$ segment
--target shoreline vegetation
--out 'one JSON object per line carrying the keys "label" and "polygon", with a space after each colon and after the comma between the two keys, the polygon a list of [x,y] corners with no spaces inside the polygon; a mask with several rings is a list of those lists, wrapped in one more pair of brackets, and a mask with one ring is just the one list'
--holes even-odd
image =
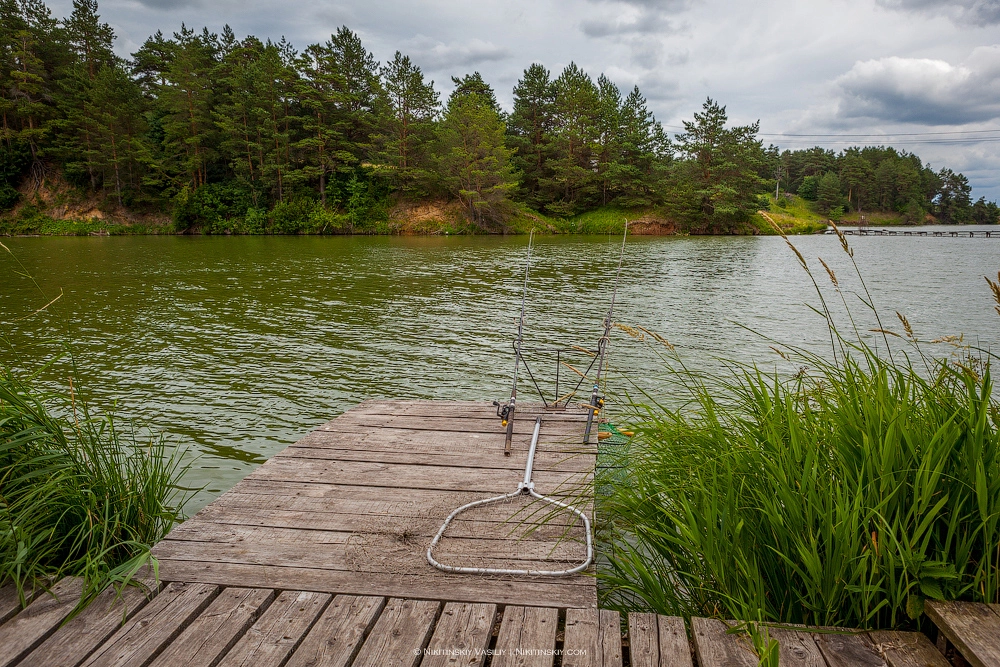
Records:
{"label": "shoreline vegetation", "polygon": [[791,151],[761,142],[758,123],[732,125],[726,107],[710,99],[672,134],[654,117],[640,88],[621,89],[603,73],[594,78],[573,62],[557,73],[536,62],[527,67],[513,89],[511,109],[500,107],[495,89],[477,72],[452,75],[447,96],[401,51],[381,63],[346,25],[327,40],[298,49],[287,41],[237,35],[226,25],[219,33],[182,26],[169,37],[159,30],[128,58],[116,56],[114,30],[100,19],[96,0],[75,0],[69,17],[56,18],[41,0],[0,2],[0,234],[503,234],[527,232],[574,233],[618,231],[623,216],[635,220],[637,234],[770,234],[770,225],[757,211],[769,212],[785,233],[811,233],[827,219],[845,222],[863,217],[879,224],[995,224],[1000,216],[996,203],[974,198],[967,177],[945,167],[936,171],[914,154],[884,146],[856,146],[836,152],[820,147]]}
{"label": "shoreline vegetation", "polygon": [[108,586],[135,583],[150,567],[155,575],[158,566],[150,554],[151,547],[182,519],[183,490],[177,485],[183,471],[177,467],[177,457],[167,454],[163,440],[150,435],[147,442],[138,442],[136,434],[111,413],[94,413],[71,384],[68,395],[45,392],[32,385],[32,378],[0,365],[0,577],[0,586],[10,582],[16,586],[22,607],[39,586],[44,589],[65,576],[82,577],[83,592],[78,609],[83,608]]}
{"label": "shoreline vegetation", "polygon": [[[663,236],[713,234],[718,232],[682,229],[663,211],[655,208],[625,209],[614,206],[601,207],[567,218],[554,218],[525,209],[519,210],[508,219],[502,232],[486,231],[469,221],[462,209],[453,202],[429,201],[396,205],[385,220],[373,225],[353,227],[348,219],[317,225],[306,211],[303,223],[293,232],[270,232],[266,226],[259,229],[246,229],[237,223],[230,227],[206,229],[196,226],[180,231],[168,217],[151,217],[123,220],[102,215],[80,218],[56,217],[40,212],[20,218],[0,217],[0,236],[119,236],[142,235],[380,235],[411,236],[504,234],[517,235],[533,231],[537,234],[620,234],[627,219],[631,235]],[[795,235],[825,233],[834,224],[851,226],[863,221],[874,227],[915,226],[939,223],[932,215],[916,222],[896,213],[845,214],[836,222],[818,212],[810,202],[799,196],[787,194],[778,201],[772,195],[765,196],[769,207],[752,214],[746,224],[728,231],[729,235],[776,235],[780,233]]]}
{"label": "shoreline vegetation", "polygon": [[[823,290],[801,253],[788,243],[816,290],[819,302],[814,312],[829,324],[831,350],[821,355],[773,341],[773,349],[788,373],[764,363],[730,360],[725,370],[706,373],[687,368],[678,352],[662,336],[650,341],[675,389],[652,396],[633,388],[629,419],[637,434],[627,453],[611,464],[597,502],[605,557],[601,604],[621,610],[763,622],[874,629],[925,629],[924,600],[964,600],[1000,603],[1000,410],[990,370],[996,355],[967,345],[960,337],[922,342],[904,315],[898,313],[891,323],[879,315],[855,263],[860,293],[844,293],[836,276],[821,259],[830,285]],[[1000,316],[1000,273],[996,281],[986,278]],[[868,312],[857,318],[848,305],[857,296]],[[648,340],[640,330],[621,327],[627,334]],[[841,233],[841,247],[853,260],[853,251]]]}

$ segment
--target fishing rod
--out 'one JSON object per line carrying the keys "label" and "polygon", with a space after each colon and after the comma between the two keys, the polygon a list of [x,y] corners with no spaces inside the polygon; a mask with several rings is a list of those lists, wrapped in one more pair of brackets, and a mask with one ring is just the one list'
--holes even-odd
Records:
{"label": "fishing rod", "polygon": [[492,401],[497,408],[497,416],[501,418],[501,423],[506,429],[504,456],[510,456],[513,432],[513,422],[516,400],[518,371],[521,360],[521,356],[526,297],[532,248],[533,234],[533,228],[529,235],[522,299],[518,329],[518,333],[515,348],[515,364],[513,374],[511,393],[508,403],[504,405],[499,401]]}
{"label": "fishing rod", "polygon": [[583,442],[588,443],[591,431],[593,420],[604,406],[605,400],[600,394],[599,385],[611,329],[613,315],[620,278],[624,255],[628,224],[628,220],[626,219],[619,262],[617,270],[615,284],[609,309],[605,322],[604,333],[598,344],[599,354],[596,375],[590,402],[587,406],[588,415]]}

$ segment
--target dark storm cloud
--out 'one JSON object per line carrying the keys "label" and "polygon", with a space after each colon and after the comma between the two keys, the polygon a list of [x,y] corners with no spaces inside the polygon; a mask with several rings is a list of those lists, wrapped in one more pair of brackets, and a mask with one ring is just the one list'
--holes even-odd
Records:
{"label": "dark storm cloud", "polygon": [[597,0],[592,3],[599,7],[599,15],[581,21],[580,28],[585,35],[597,38],[630,34],[645,35],[665,35],[675,33],[678,29],[672,17],[690,8],[692,4],[691,0]]}
{"label": "dark storm cloud", "polygon": [[661,35],[674,33],[678,31],[672,21],[657,13],[646,11],[641,11],[629,16],[619,16],[609,19],[592,19],[581,22],[580,27],[584,34],[590,37],[605,37],[632,34],[656,34]]}
{"label": "dark storm cloud", "polygon": [[163,11],[167,11],[182,8],[200,6],[203,0],[137,0],[139,4],[149,8]]}
{"label": "dark storm cloud", "polygon": [[960,23],[981,26],[1000,24],[1000,0],[876,0],[877,4],[888,8],[907,11],[914,11],[932,14],[943,14]]}
{"label": "dark storm cloud", "polygon": [[835,81],[841,93],[840,113],[843,117],[868,118],[889,121],[935,125],[958,125],[1000,118],[1000,45],[975,49],[965,63],[956,66],[941,60],[891,57],[857,63]]}
{"label": "dark storm cloud", "polygon": [[447,44],[424,36],[418,36],[403,44],[403,51],[409,54],[415,63],[424,69],[433,71],[442,70],[458,71],[484,63],[502,61],[511,58],[512,53],[509,49],[497,46],[489,42],[474,38],[460,43]]}

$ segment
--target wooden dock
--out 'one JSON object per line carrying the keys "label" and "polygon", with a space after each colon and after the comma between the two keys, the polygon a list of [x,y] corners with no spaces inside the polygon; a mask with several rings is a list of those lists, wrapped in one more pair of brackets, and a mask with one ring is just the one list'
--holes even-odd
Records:
{"label": "wooden dock", "polygon": [[[518,410],[511,457],[503,457],[503,434],[490,404],[371,400],[324,425],[279,454],[174,531],[153,550],[160,563],[160,581],[149,580],[149,591],[127,588],[120,599],[110,590],[66,623],[81,593],[81,581],[65,578],[21,610],[11,587],[0,589],[0,665],[238,667],[517,666],[756,667],[757,661],[746,632],[731,632],[723,621],[695,618],[688,626],[679,618],[598,609],[593,572],[560,578],[447,574],[426,564],[425,549],[450,510],[468,501],[514,490],[521,479],[535,416],[544,416],[533,478],[539,491],[573,502],[593,515],[591,490],[597,446],[582,440],[585,412],[546,412],[536,405]],[[985,606],[939,605],[928,603],[928,613],[942,631],[937,646],[920,633],[822,631],[805,628],[771,629],[781,646],[781,665],[818,666],[946,667],[944,652],[963,655],[975,666],[1000,665],[1000,608]],[[537,506],[515,502],[455,521],[435,555],[442,563],[510,567],[579,563],[584,553],[582,528],[568,515],[539,515]]]}
{"label": "wooden dock", "polygon": [[[984,230],[938,231],[895,229],[867,228],[859,228],[841,229],[842,233],[849,236],[908,236],[954,238],[1000,238],[1000,231]],[[825,233],[829,234],[835,233],[831,230]]]}

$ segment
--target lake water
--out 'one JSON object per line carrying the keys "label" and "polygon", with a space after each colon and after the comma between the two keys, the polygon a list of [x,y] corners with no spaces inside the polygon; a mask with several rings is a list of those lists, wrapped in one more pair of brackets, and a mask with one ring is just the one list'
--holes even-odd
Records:
{"label": "lake water", "polygon": [[[76,237],[3,239],[38,285],[22,275],[9,254],[0,251],[0,331],[11,344],[0,349],[1,363],[34,370],[68,345],[76,360],[80,382],[93,407],[111,407],[164,435],[171,445],[186,448],[193,465],[186,482],[202,489],[188,504],[188,512],[197,510],[280,449],[364,399],[374,397],[494,400],[508,396],[527,237]],[[762,336],[822,352],[830,346],[824,321],[807,307],[818,302],[812,284],[783,240],[772,237],[633,237],[628,241],[615,320],[660,332],[693,366],[711,366],[719,356],[771,366],[778,360]],[[1000,271],[1000,238],[851,237],[856,259],[885,324],[900,331],[893,311],[905,313],[922,340],[960,333],[984,347],[1000,348],[1000,323],[984,278]],[[596,344],[611,295],[620,238],[563,236],[536,238],[529,291],[525,344]],[[875,326],[855,294],[859,284],[836,236],[793,237],[832,305],[840,302],[816,257],[823,257],[837,274],[848,302],[865,329]],[[656,392],[661,365],[649,348],[617,330],[611,340],[611,390],[626,387],[623,375]],[[67,358],[41,373],[44,384],[65,387],[70,368]],[[63,296],[43,312],[21,320],[61,292]],[[554,364],[538,362],[538,369],[550,377]]]}

